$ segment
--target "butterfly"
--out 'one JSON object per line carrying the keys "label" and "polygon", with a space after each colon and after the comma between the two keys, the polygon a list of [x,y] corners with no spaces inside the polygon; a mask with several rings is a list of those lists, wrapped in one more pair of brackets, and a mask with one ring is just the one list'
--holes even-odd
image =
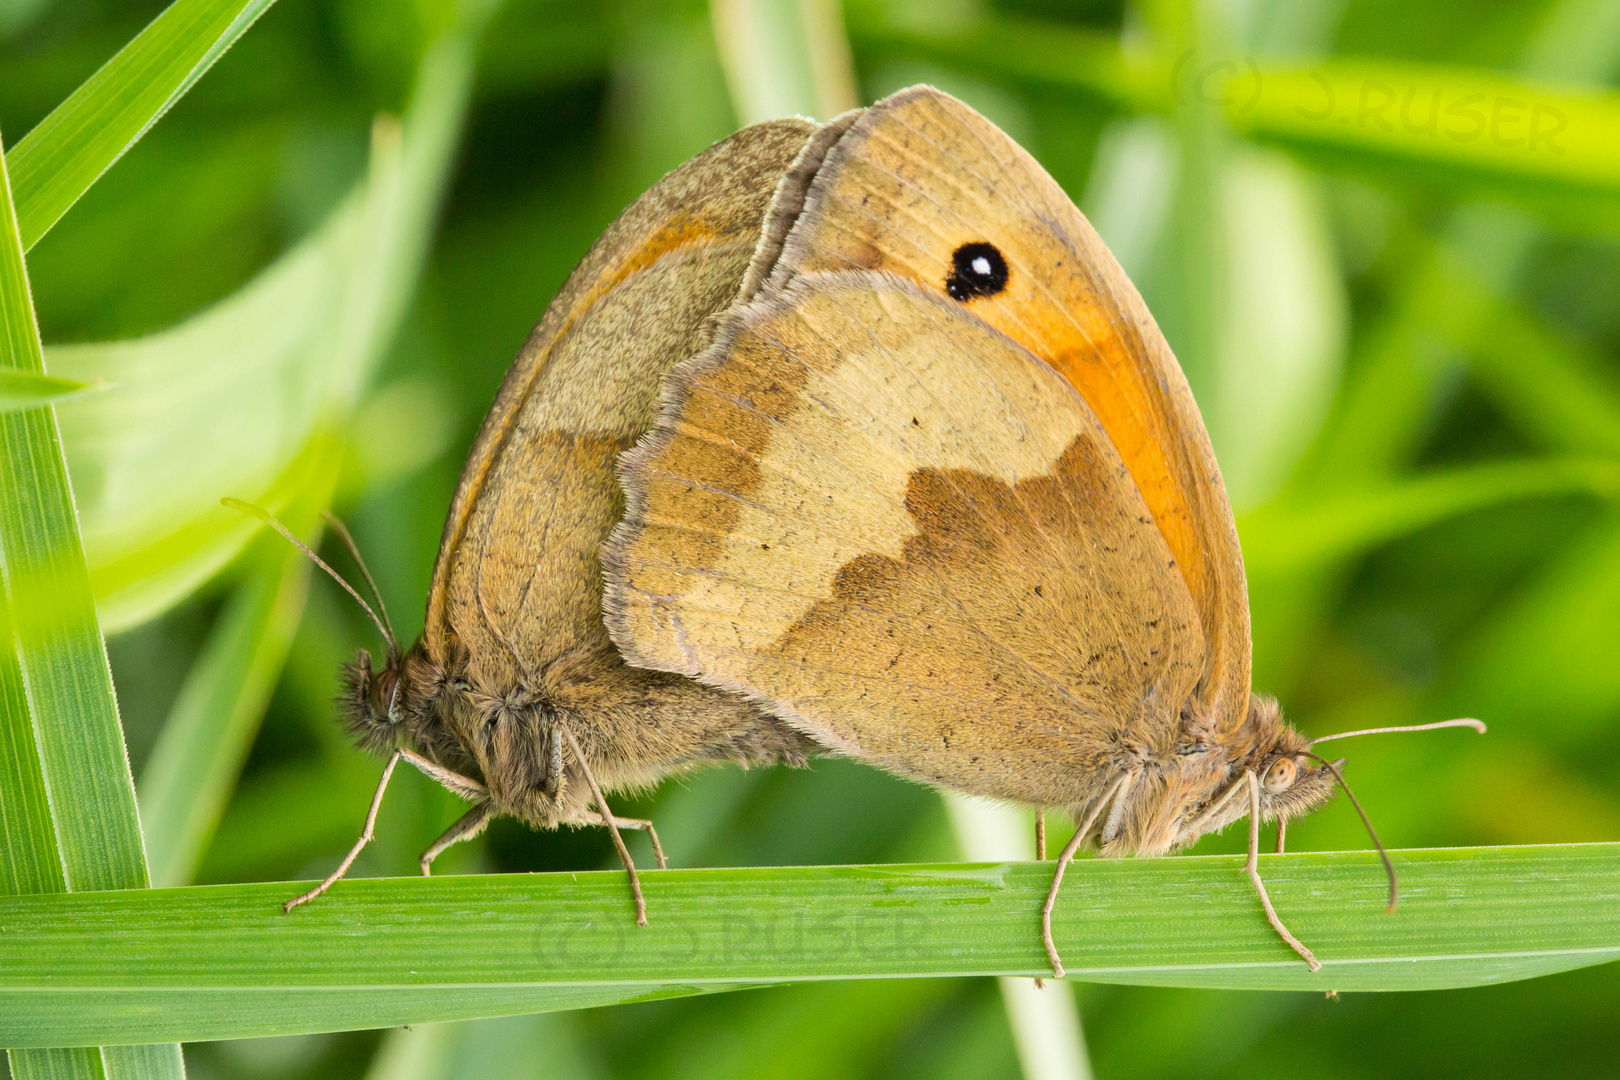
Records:
{"label": "butterfly", "polygon": [[807,120],[756,124],[709,148],[662,179],[614,222],[573,272],[514,361],[476,438],[452,500],[429,592],[424,633],[406,650],[396,640],[379,595],[380,618],[354,588],[320,562],[373,616],[388,645],[379,668],[364,649],[344,670],[340,703],[346,726],[363,749],[389,755],[359,841],[328,879],[285,905],[289,911],[330,889],[369,842],[384,791],[398,762],[408,762],[473,805],[420,858],[423,874],[449,845],[477,836],[496,816],[510,815],[534,827],[606,824],[630,877],[638,923],[647,921],[640,881],[618,829],[646,829],[661,867],[664,857],[651,822],[612,815],[605,793],[650,788],[664,777],[715,762],[803,765],[818,744],[745,700],[677,676],[627,666],[609,640],[602,622],[599,549],[624,507],[613,463],[652,424],[663,375],[707,344],[715,316],[760,287],[755,255],[786,227],[774,208],[796,181],[793,168],[821,128]]}
{"label": "butterfly", "polygon": [[1257,870],[1259,822],[1294,818],[1322,805],[1342,778],[1250,683],[1250,621],[1241,549],[1214,452],[1183,374],[1139,295],[1080,211],[1028,153],[968,106],[931,87],[911,87],[840,121],[758,295],[725,313],[711,347],[673,368],[656,425],[620,462],[628,509],[605,550],[607,629],[629,662],[742,695],[832,750],[928,784],[1072,813],[1079,827],[1060,859],[1041,919],[1054,973],[1064,970],[1049,925],[1064,867],[1084,842],[1109,855],[1164,855],[1247,815],[1252,825],[1248,872],[1273,927],[1315,970],[1319,962],[1277,917]]}

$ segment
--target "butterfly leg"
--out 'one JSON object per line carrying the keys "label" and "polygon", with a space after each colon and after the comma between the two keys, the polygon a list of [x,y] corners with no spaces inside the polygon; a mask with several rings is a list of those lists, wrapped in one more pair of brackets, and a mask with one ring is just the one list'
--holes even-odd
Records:
{"label": "butterfly leg", "polygon": [[481,833],[495,815],[489,802],[487,788],[477,781],[447,769],[428,759],[409,750],[400,750],[399,755],[424,774],[464,800],[475,803],[474,807],[454,823],[420,857],[419,863],[423,876],[429,876],[432,861],[447,848],[456,843],[474,838]]}
{"label": "butterfly leg", "polygon": [[[1045,807],[1037,807],[1035,821],[1035,857],[1037,861],[1046,861],[1046,846]],[[1036,977],[1033,981],[1036,989],[1044,989],[1044,979]]]}
{"label": "butterfly leg", "polygon": [[627,872],[636,910],[636,923],[640,926],[647,925],[646,906],[637,872],[619,831],[616,818],[612,814],[599,787],[571,730],[559,716],[554,719],[555,729],[564,736],[578,763],[595,800],[602,819],[607,825],[616,849]]}
{"label": "butterfly leg", "polygon": [[[386,789],[396,766],[402,758],[462,798],[482,804],[487,798],[487,790],[477,781],[453,772],[412,751],[401,748],[395,750],[386,763],[367,814],[361,835],[337,868],[315,888],[285,903],[284,913],[310,901],[322,894],[343,877],[360,853],[373,838],[375,824]],[[435,856],[456,839],[465,839],[464,834],[429,850]]]}
{"label": "butterfly leg", "polygon": [[[655,828],[650,820],[620,817],[615,815],[613,819],[614,825],[621,829],[631,829],[643,831],[648,835],[659,870],[667,869],[667,863]],[[595,815],[599,824],[607,825],[599,813]]]}
{"label": "butterfly leg", "polygon": [[367,815],[361,836],[336,869],[314,889],[286,902],[284,906],[284,913],[290,913],[294,908],[310,901],[321,895],[345,874],[363,849],[372,840],[375,822],[384,794],[393,772],[404,751],[397,749],[389,759],[382,773]]}
{"label": "butterfly leg", "polygon": [[1062,978],[1065,973],[1051,931],[1051,916],[1066,867],[1072,859],[1104,808],[1115,796],[1131,774],[1123,773],[1107,788],[1059,855],[1057,867],[1041,912],[1041,928],[1042,940],[1055,977]]}
{"label": "butterfly leg", "polygon": [[1282,854],[1285,850],[1285,842],[1287,823],[1287,818],[1279,815],[1278,822],[1276,848],[1276,854]]}
{"label": "butterfly leg", "polygon": [[406,749],[396,751],[398,756],[412,765],[425,775],[439,783],[452,793],[465,801],[483,804],[488,798],[487,788],[478,781],[454,772],[418,754]]}
{"label": "butterfly leg", "polygon": [[474,807],[455,822],[420,856],[419,864],[423,876],[430,876],[430,867],[435,858],[453,844],[474,838],[485,829],[494,816],[492,807],[487,802]]}
{"label": "butterfly leg", "polygon": [[1306,961],[1312,971],[1320,970],[1321,966],[1310,950],[1305,946],[1290,932],[1277,915],[1266,889],[1258,873],[1258,863],[1260,823],[1259,781],[1251,769],[1246,775],[1250,806],[1249,812],[1250,822],[1249,852],[1245,870],[1258,894],[1270,925],[1283,940],[1292,947],[1297,954]]}

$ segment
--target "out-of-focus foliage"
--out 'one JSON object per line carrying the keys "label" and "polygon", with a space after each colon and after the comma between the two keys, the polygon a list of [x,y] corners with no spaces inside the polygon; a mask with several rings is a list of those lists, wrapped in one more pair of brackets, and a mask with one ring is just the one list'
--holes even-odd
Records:
{"label": "out-of-focus foliage", "polygon": [[[1492,724],[1486,739],[1454,732],[1345,745],[1357,791],[1392,846],[1620,840],[1620,515],[1613,504],[1620,461],[1620,98],[1620,4],[1612,0],[1141,0],[849,0],[843,10],[862,101],[923,80],[963,97],[1020,139],[1077,199],[1137,281],[1192,379],[1241,516],[1254,612],[1257,681],[1309,732],[1476,714]],[[738,123],[713,19],[700,0],[507,0],[481,39],[465,124],[420,284],[377,329],[380,363],[332,416],[336,493],[405,636],[417,632],[442,519],[472,433],[525,333],[593,237],[648,183]],[[61,408],[70,461],[93,459],[70,418],[102,411],[107,430],[161,432],[165,399],[98,367],[241,306],[331,230],[378,167],[370,135],[377,114],[402,115],[455,9],[385,0],[278,0],[167,116],[30,249],[27,262],[52,375],[109,382]],[[343,745],[330,720],[336,663],[374,636],[347,598],[317,578],[304,607],[279,558],[257,545],[218,577],[219,556],[153,600],[127,606],[109,651],[142,798],[205,777],[217,807],[171,806],[168,882],[303,877],[329,868],[357,830],[377,769]],[[1009,1076],[1019,1070],[1001,1001],[988,980],[820,984],[442,1029],[190,1046],[192,1076],[403,1076],[591,1076]],[[1608,1070],[1620,1046],[1611,1018],[1620,972],[1610,966],[1492,989],[1395,996],[1271,995],[1077,985],[1097,1076],[1567,1075]],[[656,815],[673,859],[685,865],[783,864],[953,857],[945,815],[933,794],[845,762],[798,772],[707,772],[625,808]],[[162,10],[155,0],[15,0],[0,6],[0,128],[14,144]],[[505,822],[437,863],[444,871],[596,868],[612,858],[606,838],[587,831],[539,836]],[[245,458],[251,432],[232,424],[218,447],[187,444],[129,480],[156,536],[202,505],[195,477]],[[416,774],[400,774],[357,873],[411,873],[417,853],[460,811]],[[237,378],[316,314],[296,303],[205,359],[224,411]],[[121,495],[100,482],[136,460],[118,452],[74,478],[89,548]],[[1291,848],[1337,849],[1365,843],[1347,805],[1292,826]],[[232,730],[210,748],[184,735],[209,713]],[[307,410],[281,446],[304,454],[317,428]],[[299,458],[265,455],[255,496]],[[180,565],[159,555],[127,580],[140,587]],[[1235,851],[1235,835],[1206,840],[1200,851]],[[378,290],[397,263],[358,280]]]}

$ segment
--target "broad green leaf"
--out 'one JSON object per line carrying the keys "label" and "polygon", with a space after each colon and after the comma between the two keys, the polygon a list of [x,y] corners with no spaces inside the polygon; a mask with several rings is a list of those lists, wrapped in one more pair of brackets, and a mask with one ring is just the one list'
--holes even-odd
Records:
{"label": "broad green leaf", "polygon": [[274,0],[177,0],[29,133],[10,153],[18,219],[24,250],[32,247],[87,189],[154,125],[269,7]]}
{"label": "broad green leaf", "polygon": [[[161,886],[190,883],[234,788],[298,626],[308,585],[309,562],[278,536],[268,535],[189,675],[141,777],[140,798],[154,878]],[[422,242],[398,235],[402,224],[424,229],[422,218],[440,183],[451,143],[442,131],[428,144],[436,156],[416,162],[412,190],[399,181],[374,187],[369,213],[378,222],[375,239],[359,249],[365,257],[345,267],[342,294],[348,304],[334,320],[337,341],[320,358],[337,360],[333,372],[364,370],[400,318],[402,302],[414,279],[400,274],[397,263],[419,264]],[[315,434],[302,453],[311,463],[286,515],[292,528],[307,532],[333,496],[344,441],[330,434]],[[423,91],[452,106],[464,101],[472,68],[464,56],[470,40],[451,30],[454,63],[447,67],[444,49],[429,49],[422,68]],[[415,419],[418,441],[432,442],[431,421],[423,425],[424,409],[410,404],[410,393],[396,393],[384,399],[397,403],[369,425]],[[358,393],[357,385],[339,386],[329,410],[338,411]],[[393,142],[385,126],[382,138]]]}
{"label": "broad green leaf", "polygon": [[[19,789],[0,800],[6,870],[0,884],[8,892],[143,888],[148,879],[134,792],[100,627],[97,622],[65,460],[51,409],[0,413],[0,624],[7,632],[0,646],[0,748],[16,756],[6,765]],[[44,376],[45,370],[4,154],[0,150],[0,368]],[[179,1046],[158,1047],[10,1055],[16,1077],[183,1077]]]}
{"label": "broad green leaf", "polygon": [[[0,906],[0,1041],[23,1045],[236,1037],[381,1026],[578,1007],[788,981],[913,976],[1045,974],[1037,915],[1053,871],[1050,863],[642,871],[651,923],[636,928],[623,872],[355,880],[289,917],[279,904],[303,886],[284,883],[4,898]],[[1056,937],[1074,979],[1159,985],[1302,990],[1406,990],[1492,984],[1620,959],[1620,844],[1393,851],[1404,889],[1401,909],[1386,915],[1385,880],[1370,851],[1260,857],[1277,909],[1325,965],[1313,975],[1269,928],[1236,856],[1081,861],[1071,868],[1056,914]]]}
{"label": "broad green leaf", "polygon": [[236,294],[176,329],[135,341],[51,348],[52,369],[116,383],[108,392],[65,405],[58,411],[77,489],[85,544],[104,621],[112,630],[135,624],[164,610],[235,558],[259,524],[219,504],[220,497],[233,494],[278,512],[294,494],[318,480],[308,442],[335,400],[337,339],[347,297],[375,241],[365,230],[367,204],[392,187],[399,164],[397,134],[377,139],[373,170],[364,193],[350,199],[325,227]]}
{"label": "broad green leaf", "polygon": [[1453,469],[1358,490],[1354,488],[1312,500],[1278,501],[1239,519],[1246,565],[1255,576],[1294,573],[1330,565],[1360,554],[1381,543],[1448,518],[1507,501],[1559,494],[1582,493],[1610,499],[1620,496],[1620,463],[1602,460],[1550,459],[1533,461],[1492,463]]}
{"label": "broad green leaf", "polygon": [[311,440],[346,419],[396,327],[419,270],[469,94],[474,34],[457,28],[427,51],[404,125],[383,119],[374,129],[371,175],[320,230],[231,297],[175,329],[134,341],[51,348],[52,371],[112,382],[105,392],[62,404],[60,413],[99,610],[108,629],[126,628],[160,613],[212,576],[241,551],[258,525],[218,503],[227,494],[278,510],[294,495],[323,480],[326,461]]}
{"label": "broad green leaf", "polygon": [[6,369],[0,371],[0,412],[10,412],[38,407],[59,401],[88,389],[86,383],[22,370]]}

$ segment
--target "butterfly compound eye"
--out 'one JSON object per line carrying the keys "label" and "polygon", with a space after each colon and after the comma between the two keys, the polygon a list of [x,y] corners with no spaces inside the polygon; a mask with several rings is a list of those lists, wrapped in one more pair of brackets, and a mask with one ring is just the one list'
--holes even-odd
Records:
{"label": "butterfly compound eye", "polygon": [[1298,771],[1298,766],[1292,758],[1284,757],[1274,762],[1265,775],[1262,785],[1269,794],[1277,794],[1287,790],[1295,781]]}
{"label": "butterfly compound eye", "polygon": [[1005,289],[1008,279],[1008,268],[1002,255],[994,245],[982,241],[961,245],[954,253],[952,270],[945,283],[946,290],[953,299],[964,302],[981,297],[994,295]]}

